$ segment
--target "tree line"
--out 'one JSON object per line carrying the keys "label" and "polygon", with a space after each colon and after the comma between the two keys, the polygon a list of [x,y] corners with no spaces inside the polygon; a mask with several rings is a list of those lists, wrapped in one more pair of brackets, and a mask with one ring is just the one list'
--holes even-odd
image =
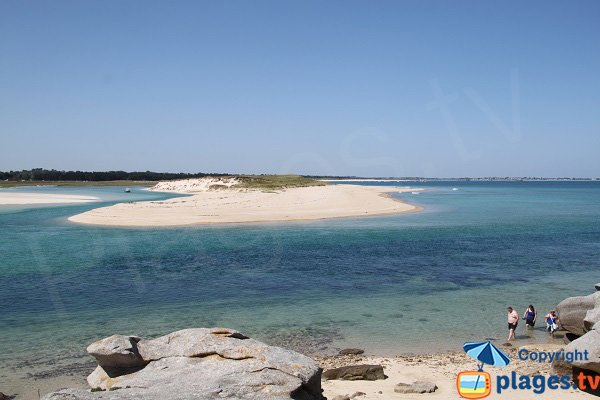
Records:
{"label": "tree line", "polygon": [[0,172],[0,180],[19,181],[113,181],[120,180],[143,181],[152,181],[181,179],[198,178],[212,176],[227,176],[230,174],[212,173],[174,173],[154,172],[150,171],[140,172],[112,171],[64,171],[51,169],[51,170],[38,168],[29,170]]}

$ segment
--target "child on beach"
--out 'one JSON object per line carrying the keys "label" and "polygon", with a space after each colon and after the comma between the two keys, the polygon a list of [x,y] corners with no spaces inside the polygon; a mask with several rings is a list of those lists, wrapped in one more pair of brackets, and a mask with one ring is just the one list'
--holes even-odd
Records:
{"label": "child on beach", "polygon": [[559,319],[557,315],[555,310],[551,310],[545,317],[546,321],[547,328],[546,328],[550,333],[551,337],[555,338],[554,337],[554,333],[558,328]]}
{"label": "child on beach", "polygon": [[523,319],[525,320],[526,327],[532,328],[535,326],[535,322],[537,317],[537,314],[533,305],[530,304],[527,309],[524,313],[523,315]]}
{"label": "child on beach", "polygon": [[515,340],[515,331],[517,327],[519,319],[519,316],[517,312],[511,307],[507,307],[508,316],[507,317],[509,333],[507,341]]}

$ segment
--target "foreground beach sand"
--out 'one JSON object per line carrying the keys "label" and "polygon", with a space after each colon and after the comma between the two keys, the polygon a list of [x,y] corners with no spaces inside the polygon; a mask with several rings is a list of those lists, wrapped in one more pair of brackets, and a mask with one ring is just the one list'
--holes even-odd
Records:
{"label": "foreground beach sand", "polygon": [[[456,377],[459,372],[477,370],[475,361],[462,352],[424,355],[407,355],[395,357],[363,357],[357,356],[335,357],[325,357],[318,360],[323,368],[327,369],[345,365],[362,364],[383,365],[386,380],[367,381],[363,380],[353,381],[335,380],[323,381],[324,394],[329,400],[339,396],[351,396],[357,392],[365,393],[354,398],[363,400],[412,399],[460,399],[456,387]],[[519,360],[517,355],[518,347],[502,349],[510,356],[512,360],[509,366],[500,368],[487,366],[484,370],[490,373],[492,377],[492,393],[485,399],[505,399],[522,400],[535,398],[552,400],[567,399],[592,399],[594,396],[575,389],[561,390],[546,390],[539,395],[530,390],[517,390],[507,389],[498,394],[495,387],[497,375],[510,375],[513,370],[519,375],[543,375],[547,376],[554,373],[548,363],[535,363]],[[438,389],[434,393],[418,394],[395,393],[394,388],[399,383],[411,384],[416,381],[428,381],[437,385]],[[542,346],[526,346],[528,350],[558,351],[563,346],[557,345],[544,345]]]}
{"label": "foreground beach sand", "polygon": [[[354,399],[367,400],[411,399],[459,399],[456,389],[456,375],[462,371],[476,370],[476,362],[461,351],[420,355],[403,355],[390,357],[358,356],[320,356],[313,357],[324,370],[347,365],[366,364],[382,365],[387,379],[372,381],[361,380],[353,381],[335,380],[322,380],[323,394],[330,400],[338,396],[350,396],[358,392],[365,393]],[[595,396],[573,389],[565,390],[547,390],[541,394],[535,394],[531,391],[515,390],[507,390],[498,395],[496,391],[496,375],[509,375],[513,370],[519,375],[548,375],[553,373],[548,363],[533,363],[519,360],[517,356],[518,347],[502,349],[513,359],[507,367],[497,368],[488,366],[484,369],[492,375],[492,392],[488,399],[506,399],[521,400],[535,398],[551,400],[568,399],[591,399]],[[16,384],[11,386],[10,381],[4,383],[0,390],[9,393],[18,393],[17,399],[30,400],[38,400],[40,395],[66,387],[90,389],[85,380],[88,371],[81,371],[71,374],[58,376],[47,379],[35,379],[26,387]],[[434,393],[414,394],[396,393],[393,388],[399,383],[411,383],[421,380],[433,382],[438,388]],[[525,346],[531,350],[556,351],[563,346],[549,344],[541,346]],[[89,373],[93,371],[93,366],[89,366]]]}
{"label": "foreground beach sand", "polygon": [[[308,220],[331,218],[381,215],[417,211],[419,207],[405,203],[391,197],[391,193],[416,191],[415,189],[353,185],[334,185],[291,188],[273,191],[230,188],[211,189],[203,181],[196,185],[190,185],[188,180],[181,183],[167,182],[157,185],[157,190],[191,194],[191,196],[175,198],[162,201],[124,203],[96,209],[68,218],[73,222],[88,224],[119,226],[172,226],[204,224],[269,222]],[[222,183],[221,187],[228,186]]]}
{"label": "foreground beach sand", "polygon": [[19,205],[42,204],[82,203],[89,202],[93,202],[98,200],[98,198],[89,196],[58,194],[36,193],[26,193],[4,192],[0,191],[0,205]]}

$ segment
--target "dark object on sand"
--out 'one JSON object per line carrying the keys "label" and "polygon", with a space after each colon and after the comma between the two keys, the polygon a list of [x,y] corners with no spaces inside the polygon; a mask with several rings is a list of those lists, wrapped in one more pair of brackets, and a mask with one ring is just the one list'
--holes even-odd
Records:
{"label": "dark object on sand", "polygon": [[323,378],[326,380],[371,380],[369,381],[385,379],[383,368],[381,365],[354,365],[352,366],[347,366],[326,370],[323,374]]}
{"label": "dark object on sand", "polygon": [[6,395],[1,392],[0,393],[0,400],[11,400],[15,398],[15,396],[10,396]]}
{"label": "dark object on sand", "polygon": [[364,351],[363,349],[353,348],[347,348],[339,351],[338,355],[359,355],[364,353]]}
{"label": "dark object on sand", "polygon": [[563,337],[563,342],[566,344],[568,344],[573,341],[579,338],[580,336],[570,333],[571,332],[566,332]]}
{"label": "dark object on sand", "polygon": [[573,381],[575,385],[578,389],[582,391],[596,396],[600,396],[600,388],[593,389],[589,383],[588,379],[594,381],[600,378],[600,374],[597,372],[585,369],[583,369],[573,366],[572,373],[572,377],[578,377],[581,373],[585,374],[587,378],[585,387],[579,387],[579,379],[575,378]]}

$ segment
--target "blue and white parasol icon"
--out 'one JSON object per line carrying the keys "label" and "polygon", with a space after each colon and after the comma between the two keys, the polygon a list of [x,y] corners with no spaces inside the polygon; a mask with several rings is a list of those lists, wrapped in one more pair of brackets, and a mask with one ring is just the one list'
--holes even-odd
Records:
{"label": "blue and white parasol icon", "polygon": [[483,365],[488,364],[494,366],[507,366],[510,362],[510,358],[506,355],[489,341],[483,342],[468,342],[464,344],[463,348],[466,353],[473,358],[479,361],[478,367],[480,371],[483,370]]}

